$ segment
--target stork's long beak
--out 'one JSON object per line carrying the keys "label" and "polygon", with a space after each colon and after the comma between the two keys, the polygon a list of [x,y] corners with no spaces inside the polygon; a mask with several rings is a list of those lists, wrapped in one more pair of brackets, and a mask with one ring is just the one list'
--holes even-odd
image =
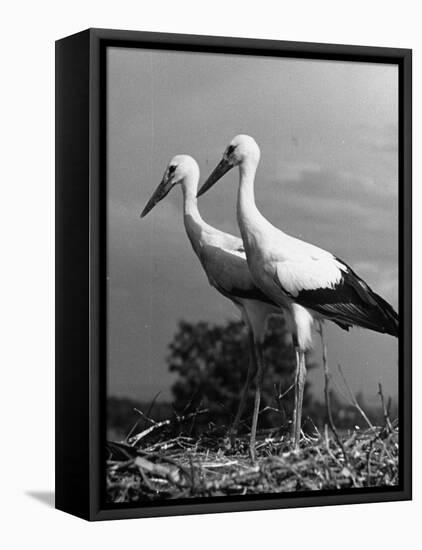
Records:
{"label": "stork's long beak", "polygon": [[227,172],[233,167],[233,164],[224,158],[220,162],[216,167],[208,178],[198,191],[197,196],[198,198],[202,195],[207,191]]}
{"label": "stork's long beak", "polygon": [[154,207],[157,203],[161,201],[169,192],[174,185],[171,178],[164,176],[163,179],[156,189],[144,208],[140,216],[142,218],[146,216]]}

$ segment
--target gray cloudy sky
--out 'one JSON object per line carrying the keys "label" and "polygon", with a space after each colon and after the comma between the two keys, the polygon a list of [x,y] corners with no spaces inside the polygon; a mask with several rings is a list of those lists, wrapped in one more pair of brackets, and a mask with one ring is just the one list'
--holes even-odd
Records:
{"label": "gray cloudy sky", "polygon": [[[352,266],[378,292],[397,308],[398,190],[397,130],[398,126],[398,75],[396,66],[385,65],[111,48],[108,52],[108,160],[109,331],[108,394],[148,399],[160,389],[165,400],[174,377],[167,372],[165,361],[168,345],[180,319],[222,321],[239,316],[235,307],[210,287],[183,230],[181,189],[177,187],[142,221],[138,215],[159,182],[168,160],[176,154],[190,154],[199,162],[202,182],[220,158],[226,144],[238,133],[252,134],[261,147],[261,161],[256,180],[256,201],[263,214],[274,224],[286,232],[330,250]],[[388,394],[397,395],[397,340],[357,328],[347,333],[328,323],[327,338],[330,365],[341,363],[354,391],[362,390],[370,397],[376,394],[379,379]],[[201,199],[199,204],[204,220],[219,228],[238,235],[235,214],[235,192],[238,176],[235,169],[216,188]],[[322,387],[322,372],[313,370],[310,378],[318,394]],[[314,349],[318,359],[320,351],[317,344]]]}

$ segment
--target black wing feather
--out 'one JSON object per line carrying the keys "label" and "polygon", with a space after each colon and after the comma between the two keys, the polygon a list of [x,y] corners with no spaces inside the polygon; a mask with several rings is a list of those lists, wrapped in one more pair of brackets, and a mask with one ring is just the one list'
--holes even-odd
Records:
{"label": "black wing feather", "polygon": [[344,267],[341,280],[332,288],[324,288],[301,291],[295,299],[298,303],[321,314],[348,331],[350,326],[355,325],[382,333],[398,336],[398,316],[392,306],[376,293],[346,264],[341,260],[336,258]]}
{"label": "black wing feather", "polygon": [[[200,259],[203,266],[208,277],[210,284],[226,297],[236,302],[236,298],[242,299],[257,300],[273,306],[277,308],[278,306],[255,285],[250,274],[246,259],[246,256],[242,257],[236,254],[232,254],[230,250],[226,250],[218,246],[206,245],[201,249]],[[232,251],[239,252],[244,255],[245,253],[243,245],[239,244]]]}
{"label": "black wing feather", "polygon": [[234,284],[230,285],[230,288],[224,288],[218,284],[214,281],[212,284],[219,292],[228,298],[234,300],[237,298],[242,299],[257,300],[263,302],[278,308],[279,306],[262,292],[259,288],[252,284],[249,288],[240,288],[235,286]]}

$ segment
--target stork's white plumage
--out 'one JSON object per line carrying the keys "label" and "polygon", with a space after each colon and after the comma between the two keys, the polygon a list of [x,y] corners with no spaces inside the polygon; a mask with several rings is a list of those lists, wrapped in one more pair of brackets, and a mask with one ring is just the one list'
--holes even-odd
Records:
{"label": "stork's white plumage", "polygon": [[392,307],[369,287],[349,266],[329,252],[293,237],[281,231],[264,218],[256,206],[254,195],[254,183],[256,171],[260,158],[260,150],[254,139],[249,136],[239,135],[234,138],[225,151],[222,160],[199,191],[198,196],[204,193],[232,167],[239,166],[240,176],[237,201],[237,217],[246,252],[248,265],[254,282],[271,300],[289,312],[290,325],[297,352],[295,411],[293,426],[293,438],[296,447],[299,442],[301,426],[301,413],[306,370],[304,353],[312,345],[312,327],[314,319],[327,319],[347,330],[354,325],[398,337],[398,316]]}
{"label": "stork's white plumage", "polygon": [[[177,155],[169,162],[161,182],[143,210],[141,217],[145,216],[155,205],[167,195],[173,186],[180,183],[183,191],[184,219],[185,230],[193,248],[201,263],[211,285],[238,307],[249,330],[251,349],[251,359],[244,388],[235,419],[232,425],[230,436],[233,441],[243,411],[249,386],[254,370],[262,371],[261,343],[264,337],[267,319],[270,315],[282,313],[276,303],[269,299],[261,289],[255,285],[249,271],[242,239],[221,231],[204,222],[199,212],[196,197],[200,174],[198,165],[194,159],[187,155]],[[255,459],[255,439],[259,402],[255,406],[256,413],[253,418],[250,446],[252,459]]]}

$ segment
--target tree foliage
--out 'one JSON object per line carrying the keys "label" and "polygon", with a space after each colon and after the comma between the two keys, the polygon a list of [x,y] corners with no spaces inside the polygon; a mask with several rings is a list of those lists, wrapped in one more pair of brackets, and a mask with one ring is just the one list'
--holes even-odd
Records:
{"label": "tree foliage", "polygon": [[[169,348],[170,352],[167,359],[170,371],[178,375],[172,388],[175,409],[180,413],[197,408],[205,408],[210,411],[200,419],[200,426],[204,427],[204,422],[220,426],[228,426],[232,421],[236,413],[245,380],[250,358],[250,346],[246,327],[242,321],[230,321],[225,324],[211,324],[206,322],[192,323],[181,321]],[[293,390],[287,391],[293,382],[295,363],[295,354],[287,333],[283,319],[274,317],[270,320],[263,348],[263,355],[266,368],[261,403],[260,427],[274,427],[287,426],[291,418],[293,403]],[[254,383],[249,392],[244,414],[244,430],[249,426],[253,407]],[[304,409],[309,402],[309,393],[305,387]],[[308,368],[312,366],[308,361]]]}

